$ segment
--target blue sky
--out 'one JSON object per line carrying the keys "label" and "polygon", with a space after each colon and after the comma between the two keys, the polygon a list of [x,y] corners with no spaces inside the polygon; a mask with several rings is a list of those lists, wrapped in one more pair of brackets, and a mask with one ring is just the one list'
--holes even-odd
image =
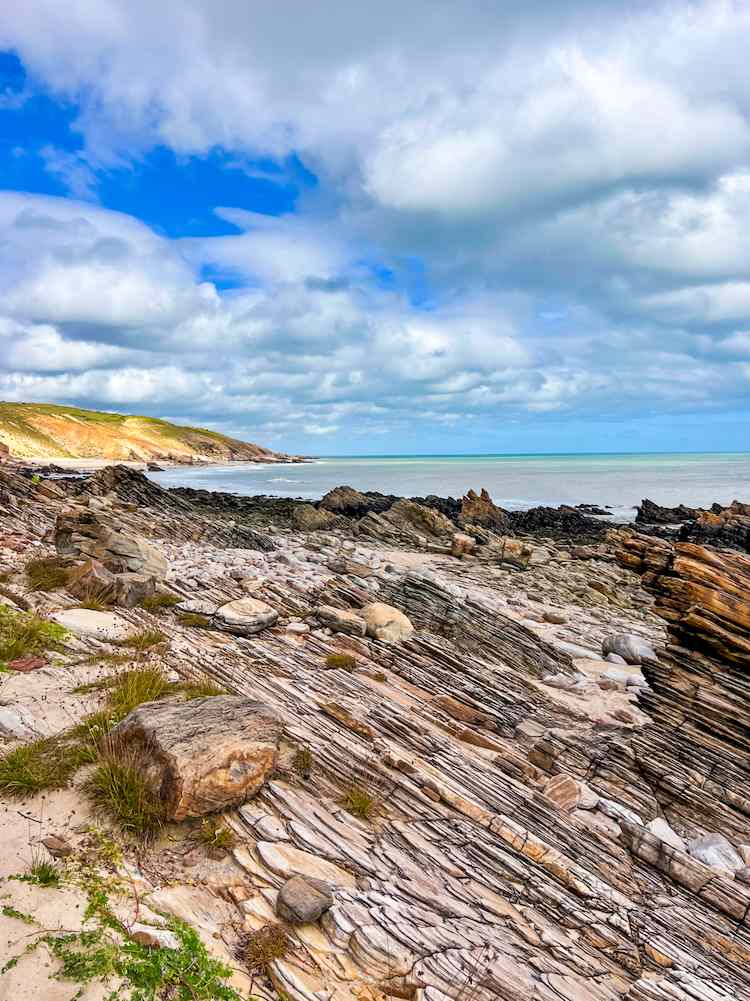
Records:
{"label": "blue sky", "polygon": [[62,402],[153,414],[206,425],[286,450],[318,453],[741,450],[750,442],[750,79],[746,68],[750,7],[734,0],[662,3],[537,0],[521,9],[475,2],[382,4],[376,9],[335,2],[314,10],[288,0],[270,7],[232,0],[147,3],[143,0],[40,0],[2,13],[0,28],[0,398]]}

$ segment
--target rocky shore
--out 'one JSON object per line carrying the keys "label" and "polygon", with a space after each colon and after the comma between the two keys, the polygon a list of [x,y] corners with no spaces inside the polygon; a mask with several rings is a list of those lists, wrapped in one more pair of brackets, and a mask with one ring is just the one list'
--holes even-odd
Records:
{"label": "rocky shore", "polygon": [[294,1001],[731,1001],[750,995],[750,505],[705,511],[642,504],[634,526],[614,526],[591,505],[507,513],[483,491],[460,498],[400,498],[339,487],[317,503],[161,488],[136,470],[112,465],[84,478],[31,478],[0,465],[0,888],[0,1000],[132,997],[149,975],[160,998],[276,998]]}

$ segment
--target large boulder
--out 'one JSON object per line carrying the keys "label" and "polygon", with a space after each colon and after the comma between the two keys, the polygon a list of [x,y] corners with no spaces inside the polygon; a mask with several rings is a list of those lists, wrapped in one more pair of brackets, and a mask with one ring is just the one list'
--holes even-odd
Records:
{"label": "large boulder", "polygon": [[329,605],[321,605],[315,608],[314,613],[323,626],[331,629],[335,633],[342,633],[353,636],[364,637],[366,633],[366,622],[361,616],[351,611],[339,609]]}
{"label": "large boulder", "polygon": [[390,605],[380,602],[375,602],[366,605],[361,610],[361,614],[366,624],[367,635],[378,640],[389,643],[398,642],[409,638],[414,632],[414,627],[408,617],[398,609]]}
{"label": "large boulder", "polygon": [[246,636],[255,634],[274,625],[278,618],[278,612],[264,602],[249,596],[231,601],[219,607],[215,612],[212,623],[219,630],[237,635]]}
{"label": "large boulder", "polygon": [[119,531],[100,515],[86,508],[76,507],[64,510],[58,515],[54,530],[54,544],[60,556],[77,558],[86,557],[97,560],[110,570],[142,573],[161,578],[165,576],[167,569],[166,559],[157,549],[140,536]]}
{"label": "large boulder", "polygon": [[89,638],[111,643],[117,643],[128,639],[134,633],[134,627],[113,612],[99,611],[81,608],[72,608],[53,613],[50,618],[70,632],[77,636]]}
{"label": "large boulder", "polygon": [[742,869],[745,863],[728,839],[721,834],[712,832],[693,839],[688,844],[689,854],[711,868],[732,872]]}
{"label": "large boulder", "polygon": [[269,706],[244,697],[217,696],[187,701],[169,699],[142,704],[113,729],[112,736],[115,748],[122,747],[133,757],[153,792],[162,801],[168,819],[179,821],[190,816],[200,816],[242,803],[259,791],[276,764],[278,744],[282,731],[282,722]]}

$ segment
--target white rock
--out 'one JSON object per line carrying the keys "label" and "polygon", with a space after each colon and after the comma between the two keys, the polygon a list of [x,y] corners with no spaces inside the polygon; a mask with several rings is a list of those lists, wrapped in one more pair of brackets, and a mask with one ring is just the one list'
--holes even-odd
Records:
{"label": "white rock", "polygon": [[182,613],[197,614],[209,617],[214,614],[219,606],[216,602],[200,599],[189,599],[179,603],[175,608],[178,612]]}
{"label": "white rock", "polygon": [[679,836],[663,818],[655,818],[646,825],[648,830],[663,842],[680,851],[685,852],[687,848],[685,841]]}
{"label": "white rock", "polygon": [[746,864],[730,842],[721,834],[712,832],[694,839],[688,843],[688,851],[690,855],[712,868],[719,870],[726,870],[733,872],[743,868]]}
{"label": "white rock", "polygon": [[55,612],[50,617],[60,625],[74,634],[107,642],[118,642],[126,639],[134,633],[134,628],[113,612],[105,612],[79,608]]}
{"label": "white rock", "polygon": [[253,635],[273,625],[278,618],[278,612],[264,602],[249,597],[232,600],[219,607],[213,617],[212,624],[221,630],[239,635]]}
{"label": "white rock", "polygon": [[617,821],[624,820],[644,827],[643,819],[634,811],[620,804],[601,797],[597,808],[609,817]]}
{"label": "white rock", "polygon": [[409,638],[414,632],[414,627],[406,615],[397,608],[381,602],[375,602],[366,605],[361,610],[361,614],[366,624],[368,636],[384,642],[398,642]]}
{"label": "white rock", "polygon": [[310,632],[310,626],[303,622],[295,621],[287,624],[286,631],[289,633],[297,635],[302,635]]}
{"label": "white rock", "polygon": [[17,713],[8,708],[0,707],[0,735],[15,739],[28,739],[36,736],[35,732],[29,727]]}
{"label": "white rock", "polygon": [[177,950],[180,948],[180,942],[176,934],[168,929],[155,927],[140,923],[135,923],[131,928],[130,933],[131,937],[137,942],[143,945],[154,948],[163,948]]}

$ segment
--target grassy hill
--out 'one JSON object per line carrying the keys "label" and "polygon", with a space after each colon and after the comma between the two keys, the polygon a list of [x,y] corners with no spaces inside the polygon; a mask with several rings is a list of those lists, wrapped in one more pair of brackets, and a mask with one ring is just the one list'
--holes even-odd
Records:
{"label": "grassy hill", "polygon": [[191,461],[196,460],[225,461],[278,461],[288,458],[257,445],[233,439],[206,429],[176,425],[162,419],[133,415],[86,410],[74,407],[46,404],[0,402],[0,444],[7,447],[12,458],[98,458],[120,460]]}

